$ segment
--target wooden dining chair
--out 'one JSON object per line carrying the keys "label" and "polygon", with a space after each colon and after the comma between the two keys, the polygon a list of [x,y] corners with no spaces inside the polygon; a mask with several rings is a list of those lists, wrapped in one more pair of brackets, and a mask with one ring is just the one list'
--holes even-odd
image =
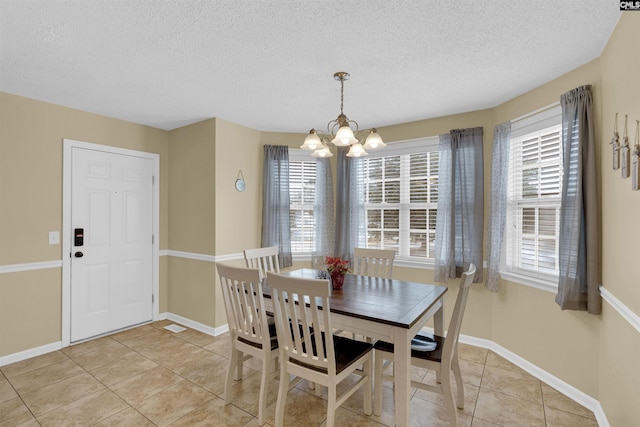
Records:
{"label": "wooden dining chair", "polygon": [[231,403],[231,390],[234,372],[237,380],[241,380],[243,364],[248,358],[253,357],[262,361],[262,373],[259,398],[259,424],[263,425],[266,402],[268,377],[273,377],[278,365],[277,360],[279,355],[275,324],[269,325],[264,307],[264,299],[259,270],[234,267],[217,263],[218,272],[221,280],[224,302],[229,328],[231,347],[231,356],[225,384],[225,404]]}
{"label": "wooden dining chair", "polygon": [[[267,276],[267,283],[271,289],[280,349],[280,381],[275,415],[276,427],[283,427],[285,405],[288,391],[303,379],[328,388],[326,427],[333,427],[335,422],[335,411],[356,391],[362,387],[364,391],[364,413],[370,416],[372,408],[372,344],[354,340],[332,334],[329,299],[330,285],[328,280],[305,279],[281,275],[269,272]],[[361,377],[354,383],[340,388],[342,394],[338,397],[337,392],[338,385],[353,373]],[[290,327],[290,319],[292,324],[298,323],[298,328]],[[355,369],[361,364],[365,368],[361,371]],[[290,375],[295,375],[294,379],[290,381]]]}
{"label": "wooden dining chair", "polygon": [[389,250],[362,248],[354,248],[354,257],[352,265],[353,274],[374,277],[385,278],[390,279],[392,275],[392,270],[395,257],[395,250]]}
{"label": "wooden dining chair", "polygon": [[254,268],[259,270],[261,279],[266,278],[266,272],[269,271],[277,273],[280,273],[280,267],[278,257],[279,251],[277,246],[272,246],[272,247],[249,249],[244,250],[244,256],[247,268]]}
{"label": "wooden dining chair", "polygon": [[[352,263],[352,268],[353,274],[371,277],[390,279],[392,275],[392,270],[395,257],[395,250],[390,250],[363,248],[354,248],[354,255]],[[362,338],[370,342],[373,341],[367,337]],[[353,332],[352,337],[355,339],[357,335]]]}
{"label": "wooden dining chair", "polygon": [[[413,381],[410,386],[444,394],[450,425],[457,426],[457,408],[464,409],[464,392],[457,352],[459,335],[470,288],[476,271],[475,264],[470,264],[469,268],[462,276],[456,301],[449,326],[445,337],[423,333],[418,334],[412,341],[411,358],[411,364],[418,367],[433,370],[441,382],[436,386]],[[383,341],[377,341],[374,346],[375,350],[375,403],[374,413],[380,416],[382,404],[382,394],[383,380],[393,380],[393,376],[383,375],[383,360],[393,360],[394,345]],[[455,403],[450,377],[450,371],[453,371],[456,383],[457,397]]]}

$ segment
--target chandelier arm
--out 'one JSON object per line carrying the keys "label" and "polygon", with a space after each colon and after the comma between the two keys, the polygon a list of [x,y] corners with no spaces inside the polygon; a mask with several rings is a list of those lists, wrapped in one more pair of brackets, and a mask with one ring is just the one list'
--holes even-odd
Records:
{"label": "chandelier arm", "polygon": [[328,134],[331,138],[332,140],[336,133],[336,129],[339,128],[339,122],[336,120],[331,120],[327,125],[327,130]]}
{"label": "chandelier arm", "polygon": [[[336,130],[340,128],[341,124],[338,120],[331,120],[327,125],[327,129],[328,135],[329,135],[333,138],[336,134]],[[347,124],[353,124],[355,127],[354,134],[358,132],[362,132],[359,128],[357,121],[349,119],[347,119]]]}

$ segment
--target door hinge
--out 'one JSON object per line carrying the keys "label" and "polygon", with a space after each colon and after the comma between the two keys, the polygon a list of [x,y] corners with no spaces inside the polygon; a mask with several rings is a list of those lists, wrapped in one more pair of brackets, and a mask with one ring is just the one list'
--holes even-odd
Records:
{"label": "door hinge", "polygon": [[156,243],[155,242],[155,235],[152,235],[152,244]]}
{"label": "door hinge", "polygon": [[155,176],[152,176],[152,185],[155,185]]}
{"label": "door hinge", "polygon": [[152,294],[152,303],[154,303],[154,294]]}

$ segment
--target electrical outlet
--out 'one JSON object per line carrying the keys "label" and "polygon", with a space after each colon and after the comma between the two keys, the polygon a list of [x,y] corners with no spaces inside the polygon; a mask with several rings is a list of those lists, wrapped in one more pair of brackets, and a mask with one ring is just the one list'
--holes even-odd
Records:
{"label": "electrical outlet", "polygon": [[60,240],[59,233],[58,231],[50,231],[49,234],[49,244],[52,245],[56,245],[60,244]]}

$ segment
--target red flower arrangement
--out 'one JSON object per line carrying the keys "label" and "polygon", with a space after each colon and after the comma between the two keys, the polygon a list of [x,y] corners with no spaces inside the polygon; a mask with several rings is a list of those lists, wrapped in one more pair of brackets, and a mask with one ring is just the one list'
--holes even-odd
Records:
{"label": "red flower arrangement", "polygon": [[350,260],[344,260],[339,257],[331,257],[327,256],[326,261],[327,271],[333,274],[334,272],[340,274],[346,274],[349,270],[349,266]]}

